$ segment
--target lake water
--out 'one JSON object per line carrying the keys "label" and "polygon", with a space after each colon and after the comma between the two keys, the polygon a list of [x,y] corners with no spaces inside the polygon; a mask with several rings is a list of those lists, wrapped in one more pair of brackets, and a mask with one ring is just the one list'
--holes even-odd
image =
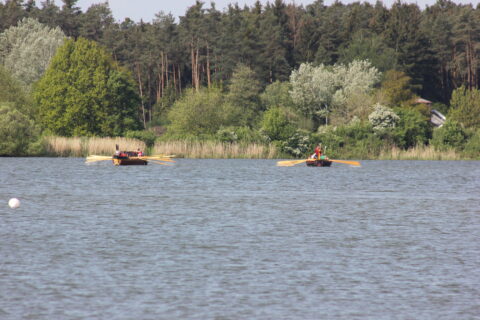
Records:
{"label": "lake water", "polygon": [[[204,160],[180,159],[171,167],[152,164],[145,166],[115,167],[109,162],[86,165],[81,158],[0,158],[0,319],[345,319],[480,319],[480,161],[363,161],[360,168],[334,163],[331,168],[275,167],[275,160]],[[7,201],[15,196],[21,200],[20,209],[10,209]]]}

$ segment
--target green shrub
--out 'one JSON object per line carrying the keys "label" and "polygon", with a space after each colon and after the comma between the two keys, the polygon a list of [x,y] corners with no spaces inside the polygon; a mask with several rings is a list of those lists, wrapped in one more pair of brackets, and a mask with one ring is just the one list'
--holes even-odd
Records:
{"label": "green shrub", "polygon": [[434,130],[433,135],[431,142],[435,149],[441,151],[445,151],[452,148],[458,149],[462,148],[465,142],[466,138],[466,134],[462,127],[458,122],[451,120],[447,120],[443,126]]}
{"label": "green shrub", "polygon": [[466,142],[464,147],[464,151],[465,155],[471,158],[478,159],[480,158],[480,129],[477,129]]}
{"label": "green shrub", "polygon": [[127,131],[125,135],[126,138],[137,139],[142,141],[146,144],[147,148],[153,147],[154,143],[155,145],[156,136],[152,131],[148,131],[142,130],[144,131]]}
{"label": "green shrub", "polygon": [[235,131],[235,127],[224,127],[222,126],[216,133],[215,135],[218,141],[225,142],[232,143],[238,141],[238,136]]}
{"label": "green shrub", "polygon": [[309,136],[301,131],[296,131],[291,137],[284,141],[279,141],[274,144],[281,149],[281,151],[296,157],[304,156],[308,154],[311,148],[311,144]]}
{"label": "green shrub", "polygon": [[423,115],[418,111],[413,109],[397,108],[394,112],[399,116],[399,120],[393,132],[395,144],[400,148],[407,149],[419,145],[425,145],[431,137],[432,131],[430,124],[425,120]]}
{"label": "green shrub", "polygon": [[0,105],[0,155],[5,156],[23,156],[28,154],[28,150],[31,144],[35,142],[38,138],[38,131],[34,125],[33,121],[19,111],[8,105]]}
{"label": "green shrub", "polygon": [[369,121],[371,124],[374,130],[379,131],[395,127],[399,120],[400,119],[396,113],[391,109],[387,107],[380,105],[378,102],[375,106],[374,110],[368,117]]}
{"label": "green shrub", "polygon": [[287,117],[287,115],[282,108],[277,107],[273,107],[264,112],[261,124],[262,130],[268,138],[272,141],[283,141],[290,138],[295,132],[295,128],[290,122]]}

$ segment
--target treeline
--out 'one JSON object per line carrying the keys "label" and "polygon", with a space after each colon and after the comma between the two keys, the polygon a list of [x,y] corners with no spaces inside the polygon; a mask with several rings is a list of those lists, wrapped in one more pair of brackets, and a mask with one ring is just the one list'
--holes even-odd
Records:
{"label": "treeline", "polygon": [[[339,150],[349,147],[351,156],[373,157],[387,146],[409,147],[432,144],[439,148],[454,147],[475,156],[478,133],[478,103],[476,99],[479,85],[480,9],[442,0],[422,11],[416,4],[395,3],[388,9],[381,2],[325,5],[323,1],[315,1],[305,7],[276,0],[263,6],[259,1],[249,8],[231,4],[225,11],[218,11],[213,2],[209,9],[199,0],[177,21],[172,15],[159,12],[152,22],[115,21],[107,3],[93,5],[85,12],[80,11],[76,0],[63,0],[60,8],[51,0],[43,1],[39,8],[33,0],[8,0],[0,4],[0,57],[5,88],[13,87],[0,94],[4,112],[37,125],[24,124],[25,130],[66,136],[87,135],[110,136],[128,134],[151,140],[151,133],[140,130],[156,128],[164,139],[201,137],[232,141],[274,141],[284,152],[295,155],[305,154],[313,143],[321,142]],[[435,102],[434,107],[447,115],[447,125],[437,133],[428,125],[429,109],[414,103],[418,96]],[[36,37],[25,31],[33,28],[37,33]]]}
{"label": "treeline", "polygon": [[422,11],[416,4],[394,3],[389,10],[380,1],[375,5],[361,2],[345,5],[338,2],[326,7],[322,1],[314,1],[305,7],[276,0],[263,6],[258,2],[251,7],[230,6],[223,12],[214,7],[206,9],[203,2],[197,1],[177,22],[172,15],[159,12],[153,21],[136,23],[128,19],[116,23],[107,4],[94,4],[84,13],[77,5],[78,0],[62,0],[63,4],[60,8],[52,0],[42,1],[39,9],[33,0],[8,0],[0,6],[0,33],[27,17],[31,17],[53,28],[59,26],[66,36],[74,38],[83,37],[100,43],[112,52],[114,59],[133,72],[147,112],[146,121],[152,120],[169,99],[172,92],[179,94],[183,88],[207,86],[229,80],[236,65],[240,62],[252,68],[263,84],[288,80],[291,71],[304,62],[319,64],[349,63],[355,59],[368,59],[382,72],[392,69],[403,72],[411,78],[417,94],[429,100],[448,103],[453,90],[463,85],[470,89],[479,87],[480,9],[442,0]]}

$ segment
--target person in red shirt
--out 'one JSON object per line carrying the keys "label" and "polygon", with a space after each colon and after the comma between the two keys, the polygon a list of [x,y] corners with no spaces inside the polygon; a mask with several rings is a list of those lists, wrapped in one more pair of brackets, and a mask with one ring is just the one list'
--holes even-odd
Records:
{"label": "person in red shirt", "polygon": [[320,159],[321,155],[322,155],[321,146],[319,145],[317,145],[315,149],[315,155],[316,159]]}

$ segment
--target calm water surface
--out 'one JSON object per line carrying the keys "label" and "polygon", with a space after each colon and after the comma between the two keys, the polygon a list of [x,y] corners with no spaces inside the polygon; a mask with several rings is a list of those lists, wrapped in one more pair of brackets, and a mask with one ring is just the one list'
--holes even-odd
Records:
{"label": "calm water surface", "polygon": [[[147,166],[116,167],[106,162],[86,166],[83,159],[45,158],[0,158],[0,319],[384,319],[480,319],[480,162],[380,161],[363,161],[361,169],[335,163],[331,168],[276,167],[273,160],[180,160],[172,167],[151,164]],[[8,200],[14,197],[21,199],[21,207],[15,210],[8,208]]]}

